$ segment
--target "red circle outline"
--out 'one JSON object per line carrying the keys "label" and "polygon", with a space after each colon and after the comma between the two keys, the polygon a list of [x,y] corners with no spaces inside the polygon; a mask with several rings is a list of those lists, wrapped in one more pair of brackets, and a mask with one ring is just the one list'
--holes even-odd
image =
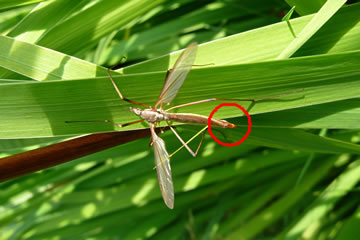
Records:
{"label": "red circle outline", "polygon": [[[243,142],[249,135],[251,130],[252,123],[251,122],[251,118],[249,114],[243,107],[238,104],[234,103],[223,103],[219,105],[210,113],[210,114],[208,118],[208,131],[212,138],[218,143],[223,146],[227,146],[229,147],[236,146]],[[246,133],[238,142],[234,143],[225,143],[218,140],[212,132],[211,127],[211,120],[214,114],[222,107],[224,107],[225,106],[234,106],[242,110],[248,119],[248,129]]]}

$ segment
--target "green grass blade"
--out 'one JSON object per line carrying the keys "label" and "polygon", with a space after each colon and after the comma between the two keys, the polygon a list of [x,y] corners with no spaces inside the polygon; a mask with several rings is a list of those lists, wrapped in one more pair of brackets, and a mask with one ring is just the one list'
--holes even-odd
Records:
{"label": "green grass blade", "polygon": [[37,3],[42,2],[47,0],[5,0],[0,2],[0,9],[12,8],[20,6],[24,6],[25,5]]}
{"label": "green grass blade", "polygon": [[[360,99],[351,99],[328,103],[282,111],[263,114],[255,115],[251,117],[254,126],[261,127],[286,127],[290,128],[294,127],[299,128],[316,128],[339,129],[355,129],[359,128],[360,110]],[[245,126],[248,124],[238,124],[241,126]]]}
{"label": "green grass blade", "polygon": [[271,224],[281,217],[287,211],[298,201],[302,198],[304,194],[313,188],[315,184],[316,184],[325,177],[331,167],[333,166],[335,159],[327,159],[326,161],[322,161],[322,164],[317,164],[316,168],[314,167],[311,172],[308,173],[306,180],[301,183],[297,188],[289,192],[273,203],[256,216],[231,233],[226,239],[230,240],[242,238],[249,239],[253,238]]}
{"label": "green grass blade", "polygon": [[316,237],[317,230],[322,227],[324,227],[322,223],[324,219],[333,209],[336,203],[346,196],[345,195],[352,191],[354,186],[357,184],[360,179],[360,159],[352,163],[343,173],[332,181],[329,185],[314,202],[309,208],[304,216],[300,218],[294,226],[284,235],[284,239],[293,240],[300,238],[300,234],[306,232],[307,237]]}
{"label": "green grass blade", "polygon": [[311,14],[316,12],[325,4],[326,0],[286,0],[287,3],[291,6],[296,6],[296,12],[297,12],[301,15],[306,15]]}
{"label": "green grass blade", "polygon": [[[258,63],[219,67],[204,67],[192,70],[175,100],[172,104],[176,105],[214,97],[225,98],[258,98],[272,96],[298,89],[304,88],[304,90],[290,95],[269,101],[258,102],[249,109],[250,114],[269,112],[313,105],[358,97],[360,93],[359,80],[360,52],[310,57]],[[127,110],[130,105],[121,101],[114,90],[108,78],[98,78],[70,81],[57,81],[37,83],[5,84],[0,85],[0,91],[4,93],[0,97],[2,103],[0,137],[5,138],[37,136],[54,136],[59,135],[88,133],[115,130],[111,124],[92,123],[65,124],[65,121],[82,120],[112,120],[119,123],[124,123],[137,120],[137,117]],[[155,102],[162,85],[165,74],[161,73],[126,75],[114,78],[125,96],[136,101],[151,104]],[[218,103],[194,105],[185,108],[181,111],[208,115]],[[215,115],[216,118],[225,118],[241,116],[242,112],[233,108],[224,108]],[[141,128],[145,125],[138,124],[127,127],[127,129]],[[243,107],[248,108],[250,103],[242,102]],[[19,100],[18,96],[24,97]]]}
{"label": "green grass blade", "polygon": [[325,24],[346,2],[346,0],[328,0],[324,5],[319,11],[297,36],[287,47],[276,59],[282,59],[287,58],[291,56],[302,46]]}
{"label": "green grass blade", "polygon": [[[0,66],[7,69],[21,74],[35,80],[46,80],[69,79],[102,76],[107,76],[105,68],[96,65],[74,57],[70,56],[39,46],[4,36],[0,36]],[[63,64],[59,67],[58,63],[62,63]]]}

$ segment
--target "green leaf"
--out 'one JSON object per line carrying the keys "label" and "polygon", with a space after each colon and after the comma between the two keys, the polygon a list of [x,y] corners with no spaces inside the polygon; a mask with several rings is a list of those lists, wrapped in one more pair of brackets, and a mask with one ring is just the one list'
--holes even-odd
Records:
{"label": "green leaf", "polygon": [[300,14],[301,15],[306,15],[314,13],[320,10],[320,9],[326,2],[326,0],[286,0],[287,3],[291,6],[296,6],[296,12]]}
{"label": "green leaf", "polygon": [[[65,19],[76,9],[83,5],[85,1],[81,1],[77,4],[73,4],[74,2],[70,0],[58,0],[56,1],[46,1],[37,5],[28,15],[24,17],[20,23],[15,26],[7,35],[7,36],[15,38],[19,40],[31,43],[35,43],[39,41],[43,36],[55,26]],[[46,17],[47,21],[44,21],[44,17]],[[33,30],[35,29],[42,29],[40,30]]]}
{"label": "green leaf", "polygon": [[290,230],[283,236],[287,239],[298,239],[300,234],[306,231],[308,237],[316,237],[317,231],[320,229],[325,217],[332,211],[338,201],[345,197],[345,195],[351,191],[355,185],[359,182],[360,178],[360,159],[352,163],[341,175],[334,179],[332,183],[326,188],[307,210],[306,214],[299,219]]}
{"label": "green leaf", "polygon": [[[21,33],[29,30],[34,22],[41,22],[41,27],[42,31],[33,33],[25,33],[27,39],[34,37],[33,42],[37,42],[38,45],[50,48],[65,53],[74,54],[86,48],[94,46],[98,40],[107,34],[125,25],[130,21],[159,4],[164,0],[149,1],[151,0],[141,1],[119,1],[115,2],[110,0],[96,1],[90,6],[74,14],[58,23],[61,17],[67,16],[72,13],[74,9],[77,9],[83,5],[80,2],[79,5],[67,4],[65,0],[60,1],[53,1],[46,4],[41,8],[30,15],[25,22],[16,28],[13,34],[17,36]],[[43,23],[43,16],[55,11],[49,23]],[[5,77],[13,76],[10,73],[0,68],[0,76]],[[59,61],[57,67],[62,67],[66,62]],[[64,14],[57,10],[63,8]],[[33,58],[36,53],[31,52]],[[66,7],[61,7],[65,4]],[[40,24],[34,24],[37,26]]]}
{"label": "green leaf", "polygon": [[[360,111],[360,99],[350,99],[346,100],[340,101],[293,109],[282,111],[263,114],[255,115],[251,117],[253,125],[257,127],[285,127],[290,128],[294,127],[299,128],[316,128],[339,129],[355,129],[359,127]],[[246,125],[238,124],[242,127]]]}
{"label": "green leaf", "polygon": [[[195,64],[202,65],[229,65],[265,61],[275,59],[294,39],[285,21],[275,24],[234,35],[201,45],[198,52]],[[360,13],[360,4],[356,4],[341,9],[310,39],[306,43],[295,55],[295,57],[329,53],[339,53],[358,50],[357,40],[360,35],[360,23],[359,19]],[[176,53],[169,56],[161,57],[129,66],[119,70],[122,73],[141,73],[159,71],[165,71],[173,65],[180,53]],[[312,19],[314,15],[289,20],[296,33],[300,32]],[[185,44],[191,41],[191,36],[185,40]]]}
{"label": "green leaf", "polygon": [[276,59],[282,59],[287,58],[291,56],[302,46],[334,15],[346,2],[346,0],[328,0],[315,16],[311,20],[297,36],[281,53]]}
{"label": "green leaf", "polygon": [[289,191],[279,199],[275,201],[269,206],[261,211],[257,216],[248,221],[239,228],[233,231],[226,239],[237,239],[241,237],[248,239],[250,239],[254,237],[272,223],[278,219],[301,198],[308,191],[323,178],[324,178],[329,170],[333,165],[335,159],[328,159],[319,164],[315,167],[317,168],[313,167],[310,173],[308,173],[306,180],[301,183],[297,188]]}
{"label": "green leaf", "polygon": [[105,76],[107,71],[103,68],[89,62],[73,57],[39,46],[4,36],[0,36],[0,66],[28,77],[37,80],[49,80],[82,78],[90,77]]}
{"label": "green leaf", "polygon": [[[289,109],[353,98],[359,96],[359,82],[360,52],[348,52],[350,53],[318,56],[250,64],[245,64],[220,67],[203,67],[192,70],[172,105],[176,105],[214,97],[223,98],[259,98],[273,96],[299,89],[304,90],[276,99],[258,102],[252,106],[246,102],[240,103],[253,114]],[[2,107],[1,138],[39,136],[53,136],[108,131],[116,129],[112,125],[105,123],[88,123],[66,124],[65,121],[96,120],[112,120],[121,124],[139,119],[128,110],[129,104],[122,101],[117,95],[107,77],[92,79],[44,82],[38,83],[4,84],[0,86]],[[154,104],[162,86],[165,73],[150,73],[118,76],[115,80],[125,97],[148,104]],[[182,112],[196,113],[208,116],[212,109],[219,103],[210,103],[190,106],[183,108]],[[224,108],[214,117],[223,118],[241,116],[242,112],[233,108]],[[136,124],[126,128],[133,129],[144,127],[144,125]]]}
{"label": "green leaf", "polygon": [[289,11],[282,19],[282,21],[286,21],[287,25],[288,25],[289,29],[291,32],[294,38],[296,38],[296,35],[292,27],[290,22],[289,21],[293,12],[294,12],[295,8],[295,6],[293,6]]}
{"label": "green leaf", "polygon": [[4,0],[0,2],[0,9],[12,8],[15,7],[31,4],[42,2],[46,1],[47,0]]}

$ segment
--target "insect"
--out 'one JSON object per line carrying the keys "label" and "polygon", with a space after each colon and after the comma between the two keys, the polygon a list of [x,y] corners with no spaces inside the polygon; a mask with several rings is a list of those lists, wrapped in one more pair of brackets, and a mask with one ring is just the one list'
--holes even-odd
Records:
{"label": "insect", "polygon": [[[149,105],[133,101],[124,97],[118,88],[109,71],[107,71],[114,87],[121,99],[130,103],[146,107],[145,109],[129,107],[131,111],[142,118],[136,121],[120,125],[110,121],[107,121],[120,127],[126,126],[144,121],[148,122],[150,126],[152,144],[154,149],[155,162],[160,188],[164,202],[171,210],[174,206],[174,193],[169,154],[168,153],[165,146],[165,142],[157,135],[155,129],[158,122],[162,121],[166,121],[171,130],[189,152],[195,157],[199,149],[203,139],[201,141],[195,153],[190,148],[177,133],[174,128],[170,125],[169,121],[193,124],[208,125],[208,117],[201,115],[189,113],[170,113],[167,111],[186,106],[218,100],[243,101],[256,101],[252,99],[224,99],[214,98],[197,101],[172,107],[166,110],[163,109],[163,105],[168,105],[176,96],[191,68],[195,59],[198,45],[194,42],[187,46],[177,60],[173,68],[168,71],[163,88],[154,106]],[[238,126],[224,120],[212,119],[212,126],[215,126],[225,128],[234,128]]]}
{"label": "insect", "polygon": [[[108,74],[113,85],[120,98],[124,101],[147,108],[145,109],[130,107],[131,111],[142,118],[139,120],[123,124],[118,124],[109,120],[100,121],[113,124],[119,127],[123,127],[145,121],[149,122],[151,134],[151,141],[154,149],[155,167],[157,172],[158,180],[162,196],[165,203],[172,210],[174,206],[174,192],[170,162],[170,158],[165,146],[165,142],[158,136],[155,130],[158,122],[165,121],[168,125],[170,129],[180,141],[187,150],[195,157],[197,154],[203,140],[203,137],[195,153],[190,148],[174,129],[169,122],[178,122],[192,124],[208,125],[208,117],[201,115],[189,113],[169,113],[170,110],[191,105],[219,100],[226,101],[250,101],[254,102],[271,99],[290,94],[288,93],[276,96],[258,99],[226,99],[214,98],[197,101],[172,107],[166,110],[163,109],[163,105],[168,105],[176,96],[185,79],[194,63],[198,46],[194,41],[186,47],[177,60],[173,68],[167,72],[165,82],[160,94],[154,106],[152,106],[134,101],[124,97],[118,88],[109,71]],[[212,126],[227,128],[237,128],[235,124],[222,120],[212,118],[211,121]],[[93,121],[66,121],[69,122],[95,122]]]}

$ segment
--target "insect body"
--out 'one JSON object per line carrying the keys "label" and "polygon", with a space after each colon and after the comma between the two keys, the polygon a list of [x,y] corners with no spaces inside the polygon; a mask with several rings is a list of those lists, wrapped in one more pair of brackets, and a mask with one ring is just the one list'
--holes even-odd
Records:
{"label": "insect body", "polygon": [[[197,114],[185,113],[168,113],[167,111],[160,109],[155,110],[151,109],[142,109],[129,107],[131,108],[129,109],[144,120],[150,123],[151,122],[170,121],[190,124],[207,125],[208,123],[208,117],[201,115]],[[215,126],[225,128],[234,128],[237,126],[224,120],[212,119],[211,118],[211,122],[212,126]]]}
{"label": "insect body", "polygon": [[130,107],[130,111],[134,112],[135,114],[139,116],[144,120],[150,123],[152,123],[162,121],[167,121],[169,120],[164,114],[162,111],[150,109],[144,109],[134,108]]}
{"label": "insect body", "polygon": [[[208,117],[196,114],[186,113],[168,113],[169,110],[195,104],[217,100],[228,100],[213,98],[185,104],[173,107],[167,110],[163,110],[162,106],[170,103],[176,96],[194,62],[197,49],[197,45],[194,41],[184,50],[177,60],[173,68],[168,73],[163,88],[157,101],[153,107],[149,105],[133,101],[124,97],[123,96],[108,71],[109,75],[115,89],[122,100],[138,105],[146,107],[148,109],[143,109],[130,107],[130,110],[143,119],[121,125],[111,122],[117,126],[122,127],[140,122],[145,120],[149,123],[154,151],[155,162],[160,188],[164,201],[168,207],[172,209],[174,205],[174,194],[169,155],[166,149],[164,141],[155,133],[156,124],[161,121],[166,121],[171,129],[181,142],[192,155],[196,157],[197,151],[194,153],[181,138],[171,126],[168,122],[170,121],[194,124],[208,125]],[[225,128],[233,128],[237,126],[224,120],[220,120],[212,119],[212,125]]]}

